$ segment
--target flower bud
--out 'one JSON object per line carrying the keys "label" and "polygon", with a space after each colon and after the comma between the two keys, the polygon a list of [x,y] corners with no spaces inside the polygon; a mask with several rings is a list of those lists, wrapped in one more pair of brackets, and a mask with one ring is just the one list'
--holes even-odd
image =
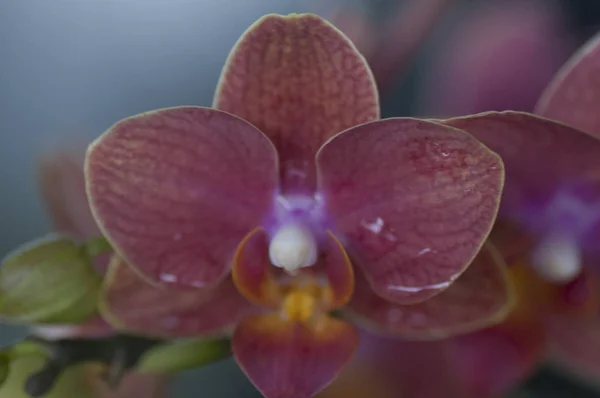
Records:
{"label": "flower bud", "polygon": [[22,323],[70,324],[83,322],[95,313],[98,294],[102,280],[86,251],[74,241],[66,237],[57,235],[51,235],[21,246],[3,260],[0,270],[0,317],[10,321]]}

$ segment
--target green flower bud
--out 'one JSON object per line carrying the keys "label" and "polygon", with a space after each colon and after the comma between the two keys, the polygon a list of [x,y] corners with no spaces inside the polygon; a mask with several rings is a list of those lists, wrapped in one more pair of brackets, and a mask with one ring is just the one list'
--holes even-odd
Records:
{"label": "green flower bud", "polygon": [[0,317],[14,322],[29,323],[74,324],[83,322],[95,313],[98,295],[102,279],[94,267],[92,261],[85,247],[66,237],[57,235],[51,235],[20,247],[5,258],[0,269]]}
{"label": "green flower bud", "polygon": [[151,373],[166,374],[175,373],[196,368],[228,358],[231,354],[230,341],[225,339],[218,340],[180,340],[167,343],[161,344],[149,350],[141,357],[136,370],[145,373]]}

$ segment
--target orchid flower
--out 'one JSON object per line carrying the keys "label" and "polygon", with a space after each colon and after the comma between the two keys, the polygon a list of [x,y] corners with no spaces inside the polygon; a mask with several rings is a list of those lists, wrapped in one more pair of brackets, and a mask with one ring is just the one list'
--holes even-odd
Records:
{"label": "orchid flower", "polygon": [[[596,162],[564,188],[556,195],[571,201],[572,205],[568,211],[564,205],[560,209],[570,216],[571,223],[566,226],[567,241],[580,260],[579,266],[586,266],[580,276],[586,290],[576,296],[579,302],[589,302],[591,316],[586,317],[570,314],[558,313],[545,319],[546,331],[553,361],[564,369],[597,386],[596,381],[600,372],[600,348],[597,343],[600,332],[600,319],[597,312],[599,298],[598,273],[599,247],[597,243],[600,230],[598,192],[600,185],[598,178],[598,167]],[[542,96],[536,110],[538,114],[558,120],[580,129],[600,139],[600,123],[596,113],[595,105],[600,97],[600,34],[591,39],[566,63]],[[579,154],[573,153],[572,163],[577,161]]]}
{"label": "orchid flower", "polygon": [[489,0],[467,8],[458,21],[440,41],[440,49],[431,56],[432,60],[423,70],[424,81],[418,100],[421,114],[447,117],[471,114],[487,111],[517,110],[531,112],[545,87],[576,47],[576,41],[568,32],[566,19],[559,5],[554,1],[536,0],[523,2],[518,0]]}
{"label": "orchid flower", "polygon": [[[168,338],[232,332],[233,355],[249,378],[266,397],[311,397],[326,386],[354,354],[359,337],[351,321],[364,319],[372,328],[398,336],[438,339],[502,320],[513,303],[512,292],[503,264],[492,245],[482,246],[494,222],[503,185],[503,166],[499,157],[461,130],[432,121],[403,118],[379,120],[378,95],[369,67],[350,41],[332,25],[313,14],[269,15],[260,19],[242,35],[229,56],[217,88],[213,108],[189,106],[152,111],[119,121],[89,146],[85,163],[87,191],[94,217],[115,252],[102,293],[101,312],[113,326],[141,334]],[[332,311],[347,316],[343,321],[331,315]]]}
{"label": "orchid flower", "polygon": [[598,364],[594,354],[594,339],[598,332],[598,274],[596,264],[599,254],[597,242],[599,228],[598,207],[598,155],[600,151],[600,133],[594,109],[594,100],[600,93],[595,82],[599,75],[600,41],[597,36],[578,51],[556,76],[540,99],[535,111],[541,117],[511,112],[482,114],[478,116],[448,120],[448,124],[468,131],[502,156],[506,164],[507,180],[499,217],[516,223],[533,239],[528,261],[537,275],[525,277],[530,285],[530,297],[538,301],[536,309],[531,316],[537,316],[544,326],[543,332],[553,356],[567,369],[580,376],[593,381]]}

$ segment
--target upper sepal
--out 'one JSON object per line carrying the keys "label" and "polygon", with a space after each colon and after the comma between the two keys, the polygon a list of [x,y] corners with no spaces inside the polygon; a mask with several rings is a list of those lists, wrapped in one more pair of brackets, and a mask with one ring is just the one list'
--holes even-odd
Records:
{"label": "upper sepal", "polygon": [[358,344],[358,335],[353,326],[336,319],[324,316],[318,322],[307,324],[284,319],[280,314],[275,313],[246,319],[237,327],[232,339],[232,346],[235,358],[249,378],[261,393],[267,398],[311,398],[324,388],[332,381],[351,358]]}
{"label": "upper sepal", "polygon": [[360,267],[377,295],[401,304],[422,301],[447,288],[463,272],[479,250],[490,231],[497,214],[503,183],[503,164],[499,157],[465,132],[436,123],[416,119],[396,118],[369,123],[350,129],[334,137],[323,146],[317,155],[317,163],[319,170],[319,187],[328,216],[331,220],[333,233],[342,241],[355,265]]}
{"label": "upper sepal", "polygon": [[93,316],[96,310],[98,294],[102,280],[82,246],[69,238],[59,235],[51,235],[21,246],[3,260],[0,269],[0,317],[11,321],[31,323],[81,323]]}
{"label": "upper sepal", "polygon": [[330,23],[315,15],[307,14],[292,14],[285,16],[271,14],[263,17],[252,25],[241,37],[231,52],[223,71],[214,101],[215,108],[240,116],[260,129],[273,141],[281,157],[281,173],[283,189],[307,191],[314,189],[315,173],[313,158],[318,149],[328,138],[350,127],[379,118],[378,96],[374,80],[366,62],[346,36]]}
{"label": "upper sepal", "polygon": [[516,302],[515,291],[507,272],[506,267],[500,256],[490,243],[487,243],[466,271],[448,289],[428,300],[417,304],[399,305],[386,301],[372,292],[365,280],[357,278],[356,289],[348,310],[350,315],[366,322],[371,329],[411,339],[441,339],[483,328],[501,322],[508,314]]}
{"label": "upper sepal", "polygon": [[94,215],[107,238],[124,259],[152,282],[199,287],[214,286],[226,278],[235,249],[244,236],[256,226],[262,224],[271,212],[277,188],[277,154],[270,140],[252,125],[228,113],[201,107],[179,107],[144,113],[118,122],[89,146],[85,163],[87,191]]}

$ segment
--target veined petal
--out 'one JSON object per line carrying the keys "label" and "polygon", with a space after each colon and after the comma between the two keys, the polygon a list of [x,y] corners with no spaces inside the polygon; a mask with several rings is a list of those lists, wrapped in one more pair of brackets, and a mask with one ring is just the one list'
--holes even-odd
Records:
{"label": "veined petal", "polygon": [[424,302],[410,305],[399,305],[386,301],[372,292],[365,280],[357,278],[357,285],[349,307],[350,313],[366,320],[373,329],[412,339],[441,339],[501,322],[508,314],[516,302],[515,291],[509,279],[505,264],[491,244],[487,243],[464,273],[448,289]]}
{"label": "veined petal", "polygon": [[508,111],[506,112],[492,112],[452,119],[445,120],[444,123],[463,130],[471,134],[501,156],[505,164],[507,176],[503,194],[501,212],[510,217],[516,222],[523,222],[539,215],[532,213],[532,207],[538,208],[547,201],[556,190],[571,182],[584,177],[591,171],[598,170],[600,153],[600,141],[576,129],[557,122],[526,113]]}
{"label": "veined petal", "polygon": [[337,375],[343,367],[351,358],[358,343],[358,336],[355,329],[350,325],[330,317],[323,317],[322,321],[314,326],[286,320],[277,314],[269,314],[246,319],[237,328],[232,339],[232,347],[236,360],[252,382],[266,398],[310,398],[327,386]]}
{"label": "veined petal", "polygon": [[315,183],[314,155],[322,144],[330,137],[352,126],[378,119],[379,115],[378,96],[373,78],[366,62],[353,45],[341,32],[328,22],[315,15],[305,14],[291,14],[287,16],[268,15],[260,19],[244,33],[232,51],[222,74],[214,102],[214,107],[242,117],[263,131],[273,142],[281,156],[281,175],[284,191],[313,190]]}
{"label": "veined petal", "polygon": [[340,238],[353,260],[362,270],[375,292],[386,299],[401,303],[421,301],[433,296],[449,286],[463,272],[479,250],[490,231],[497,212],[503,181],[503,166],[500,158],[466,133],[431,122],[413,119],[395,118],[361,125],[339,134],[323,146],[317,155],[319,171],[319,189],[323,196],[326,213],[331,217],[332,231]]}
{"label": "veined petal", "polygon": [[236,247],[248,232],[267,218],[271,211],[277,186],[277,154],[269,139],[249,123],[224,112],[200,107],[181,107],[148,112],[118,122],[93,143],[88,150],[86,161],[87,189],[94,215],[107,238],[125,260],[153,282],[200,287],[213,286],[226,277]]}
{"label": "veined petal", "polygon": [[[288,288],[285,281],[279,280],[275,272],[280,271],[272,266],[269,259],[269,238],[266,231],[262,228],[257,228],[247,235],[238,248],[234,257],[232,273],[234,283],[240,292],[249,300],[255,303],[271,307],[276,307],[280,305]],[[327,286],[323,286],[322,291],[330,291],[330,298],[322,297],[319,301],[321,311],[328,311],[342,306],[349,300],[354,288],[354,274],[351,263],[343,247],[329,230],[321,243],[317,262],[314,267],[316,272],[322,271],[327,280]],[[303,273],[310,273],[312,269],[299,271]]]}
{"label": "veined petal", "polygon": [[570,59],[559,72],[543,94],[538,103],[536,113],[546,117],[566,123],[600,137],[600,118],[597,111],[600,104],[600,35],[596,35],[578,51]]}
{"label": "veined petal", "polygon": [[238,322],[242,318],[257,313],[257,308],[249,304],[237,291],[228,278],[212,290],[177,287],[155,286],[148,283],[121,259],[115,256],[110,264],[100,304],[102,314],[115,328],[148,336],[169,338],[194,336],[224,331]]}

